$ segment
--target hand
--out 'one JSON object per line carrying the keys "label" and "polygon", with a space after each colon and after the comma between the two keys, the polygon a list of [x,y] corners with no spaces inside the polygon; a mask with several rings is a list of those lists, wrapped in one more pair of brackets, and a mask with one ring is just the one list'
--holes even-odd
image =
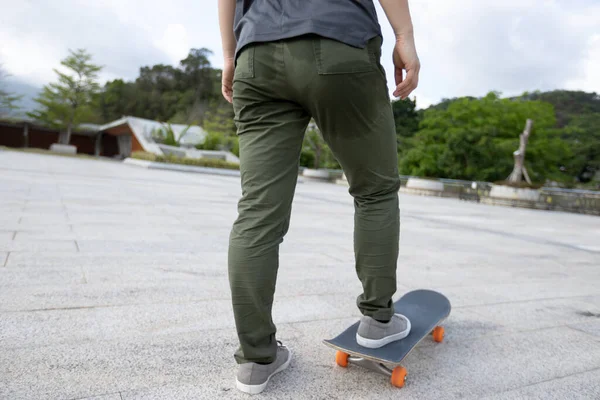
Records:
{"label": "hand", "polygon": [[[395,68],[395,78],[396,88],[392,95],[405,99],[414,91],[418,85],[420,66],[420,62],[415,49],[414,41],[412,38],[406,39],[399,37],[396,42],[393,54],[393,61]],[[406,77],[403,77],[403,70],[406,70]]]}
{"label": "hand", "polygon": [[233,88],[234,66],[234,58],[225,58],[223,70],[222,75],[222,93],[224,97],[229,103],[233,103]]}

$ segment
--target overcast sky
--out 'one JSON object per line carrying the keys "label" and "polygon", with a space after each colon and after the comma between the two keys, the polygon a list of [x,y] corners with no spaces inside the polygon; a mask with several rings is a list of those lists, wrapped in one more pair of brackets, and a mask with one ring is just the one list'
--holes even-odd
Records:
{"label": "overcast sky", "polygon": [[[509,96],[532,90],[571,89],[600,92],[600,0],[412,0],[411,4],[418,50],[422,63],[421,83],[415,94],[420,108],[445,98],[466,95],[482,95],[491,90],[498,90]],[[216,0],[0,0],[0,62],[16,82],[24,82],[38,87],[54,79],[53,69],[68,53],[68,49],[85,48],[94,55],[95,62],[104,66],[102,80],[118,78],[135,79],[141,66],[165,63],[176,65],[193,48],[205,47],[214,51],[213,66],[222,66]],[[393,34],[378,4],[379,15],[384,34],[384,65],[388,71],[390,91],[392,87],[391,55],[393,44]]]}

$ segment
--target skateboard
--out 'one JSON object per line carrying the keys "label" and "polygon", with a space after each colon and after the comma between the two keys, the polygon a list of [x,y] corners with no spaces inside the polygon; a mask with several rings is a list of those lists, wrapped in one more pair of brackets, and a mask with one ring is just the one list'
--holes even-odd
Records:
{"label": "skateboard", "polygon": [[352,325],[335,338],[323,341],[325,344],[337,350],[336,355],[336,364],[342,367],[346,367],[351,363],[385,375],[389,376],[392,385],[400,388],[404,386],[408,370],[399,365],[421,341],[431,333],[435,342],[442,343],[444,336],[444,328],[439,325],[449,316],[451,309],[450,301],[443,295],[437,292],[428,290],[415,290],[406,294],[393,304],[395,312],[405,315],[411,321],[411,330],[408,336],[401,340],[390,343],[378,349],[371,349],[359,345],[356,340],[356,335],[359,322]]}

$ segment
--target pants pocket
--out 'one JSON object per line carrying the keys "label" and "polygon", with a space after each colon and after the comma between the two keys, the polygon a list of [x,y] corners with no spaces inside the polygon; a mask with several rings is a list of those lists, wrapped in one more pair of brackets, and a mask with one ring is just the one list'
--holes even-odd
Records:
{"label": "pants pocket", "polygon": [[254,78],[254,61],[255,47],[251,45],[241,50],[236,60],[234,75],[234,81],[238,79],[245,79]]}
{"label": "pants pocket", "polygon": [[313,40],[314,51],[317,67],[317,71],[319,75],[337,74],[348,74],[370,72],[376,70],[375,56],[372,52],[369,46],[362,48],[354,47],[335,40],[321,37]]}

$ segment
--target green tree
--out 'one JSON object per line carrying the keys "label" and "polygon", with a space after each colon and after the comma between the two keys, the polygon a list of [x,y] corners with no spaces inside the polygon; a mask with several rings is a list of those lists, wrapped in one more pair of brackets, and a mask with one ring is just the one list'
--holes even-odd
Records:
{"label": "green tree", "polygon": [[132,105],[134,115],[155,120],[170,120],[175,113],[179,110],[179,105],[182,95],[178,90],[177,81],[179,74],[176,68],[168,65],[159,64],[151,67],[142,67],[140,70],[140,75],[136,80],[136,100]]}
{"label": "green tree", "polygon": [[207,134],[203,142],[203,143],[197,145],[196,148],[202,150],[221,150],[224,142],[224,138],[221,134],[212,132],[207,132]]}
{"label": "green tree", "polygon": [[310,127],[307,131],[305,135],[305,142],[313,155],[313,163],[315,163],[311,166],[315,169],[319,169],[321,166],[322,156],[326,148],[326,144],[321,135],[319,131],[316,127]]}
{"label": "green tree", "polygon": [[39,109],[27,115],[49,126],[67,130],[60,136],[59,143],[68,144],[73,130],[81,123],[90,120],[93,116],[93,102],[95,93],[100,89],[97,81],[98,75],[102,68],[92,63],[92,57],[86,50],[81,49],[74,51],[69,50],[70,54],[60,63],[66,71],[62,72],[57,69],[53,69],[58,76],[58,82],[45,85],[42,92],[35,100],[39,105]]}
{"label": "green tree", "polygon": [[542,92],[526,93],[524,97],[541,100],[552,104],[555,108],[557,120],[557,127],[561,129],[561,139],[566,143],[573,156],[567,160],[563,169],[565,173],[574,177],[576,181],[585,183],[591,181],[600,167],[600,94],[580,91],[555,90],[550,92]]}
{"label": "green tree", "polygon": [[178,102],[178,110],[172,118],[169,118],[174,122],[182,124],[187,124],[204,125],[206,115],[210,107],[209,101],[200,99],[195,100],[191,100],[187,97],[192,93],[188,92],[182,94]]}
{"label": "green tree", "polygon": [[9,116],[19,109],[16,103],[21,99],[21,97],[9,92],[8,90],[4,89],[4,85],[5,79],[9,77],[0,64],[0,118],[3,118]]}
{"label": "green tree", "polygon": [[193,95],[193,100],[202,99],[210,99],[215,97],[214,94],[215,81],[215,74],[209,59],[213,52],[203,47],[202,49],[191,49],[187,57],[180,62],[180,78],[177,80],[181,90],[186,91],[190,91]]}
{"label": "green tree", "polygon": [[600,113],[600,94],[580,91],[554,90],[556,91],[544,92],[525,93],[522,97],[533,100],[540,100],[552,104],[555,110],[558,128],[566,127],[572,119],[582,115],[596,114]]}
{"label": "green tree", "polygon": [[301,155],[300,164],[305,167],[317,169],[321,168],[336,169],[340,169],[340,166],[327,144],[323,138],[321,132],[313,121],[311,121],[305,134]]}
{"label": "green tree", "polygon": [[97,94],[94,104],[98,115],[103,123],[107,123],[121,118],[126,115],[137,115],[137,113],[131,111],[135,108],[138,99],[135,84],[130,82],[126,82],[121,79],[117,79],[106,83],[102,91]]}
{"label": "green tree", "polygon": [[593,179],[597,172],[600,171],[600,112],[596,113],[588,113],[581,115],[571,117],[567,126],[563,129],[561,137],[571,147],[572,155],[566,163],[564,169],[565,173],[576,177],[577,181],[586,183]]}
{"label": "green tree", "polygon": [[392,109],[395,122],[396,132],[399,152],[405,152],[409,150],[411,146],[411,138],[415,135],[419,128],[420,115],[416,108],[416,100],[404,99],[406,100],[397,100],[392,102]]}
{"label": "green tree", "polygon": [[548,178],[562,180],[569,179],[560,171],[571,152],[561,139],[559,130],[555,128],[555,119],[552,105],[539,101],[533,101],[522,98],[516,99],[501,99],[498,93],[490,93],[481,99],[465,98],[453,100],[444,107],[428,109],[425,113],[418,132],[414,137],[414,147],[400,159],[400,172],[409,175],[490,181],[504,180],[511,172],[513,165],[512,152],[518,148],[519,135],[527,118],[534,119],[534,125],[527,150],[526,166],[533,181],[543,182]]}
{"label": "green tree", "polygon": [[[209,58],[213,52],[203,47],[202,49],[191,49],[187,57],[180,62],[178,78],[178,85],[181,95],[178,105],[178,112],[175,117],[183,123],[194,123],[204,126],[204,121],[210,111],[214,112],[215,104],[224,102],[220,92],[221,70],[212,68]],[[223,107],[223,104],[219,104],[218,107]]]}
{"label": "green tree", "polygon": [[211,102],[205,114],[203,126],[205,131],[220,134],[224,137],[236,136],[236,127],[234,121],[234,113],[233,106],[222,98],[211,101]]}
{"label": "green tree", "polygon": [[239,157],[239,145],[236,127],[234,121],[234,113],[232,105],[221,98],[210,101],[208,109],[205,113],[203,127],[207,134],[205,142],[198,146],[199,149],[210,150],[219,150],[230,151]]}
{"label": "green tree", "polygon": [[160,64],[140,68],[139,77],[133,82],[125,82],[121,80],[117,80],[107,83],[98,98],[97,105],[97,112],[105,123],[125,115],[129,115],[147,119],[171,121],[175,123],[204,125],[204,119],[210,111],[214,112],[215,104],[222,101],[220,91],[221,70],[213,68],[210,63],[209,57],[212,53],[207,49],[192,49],[186,58],[176,67]]}

